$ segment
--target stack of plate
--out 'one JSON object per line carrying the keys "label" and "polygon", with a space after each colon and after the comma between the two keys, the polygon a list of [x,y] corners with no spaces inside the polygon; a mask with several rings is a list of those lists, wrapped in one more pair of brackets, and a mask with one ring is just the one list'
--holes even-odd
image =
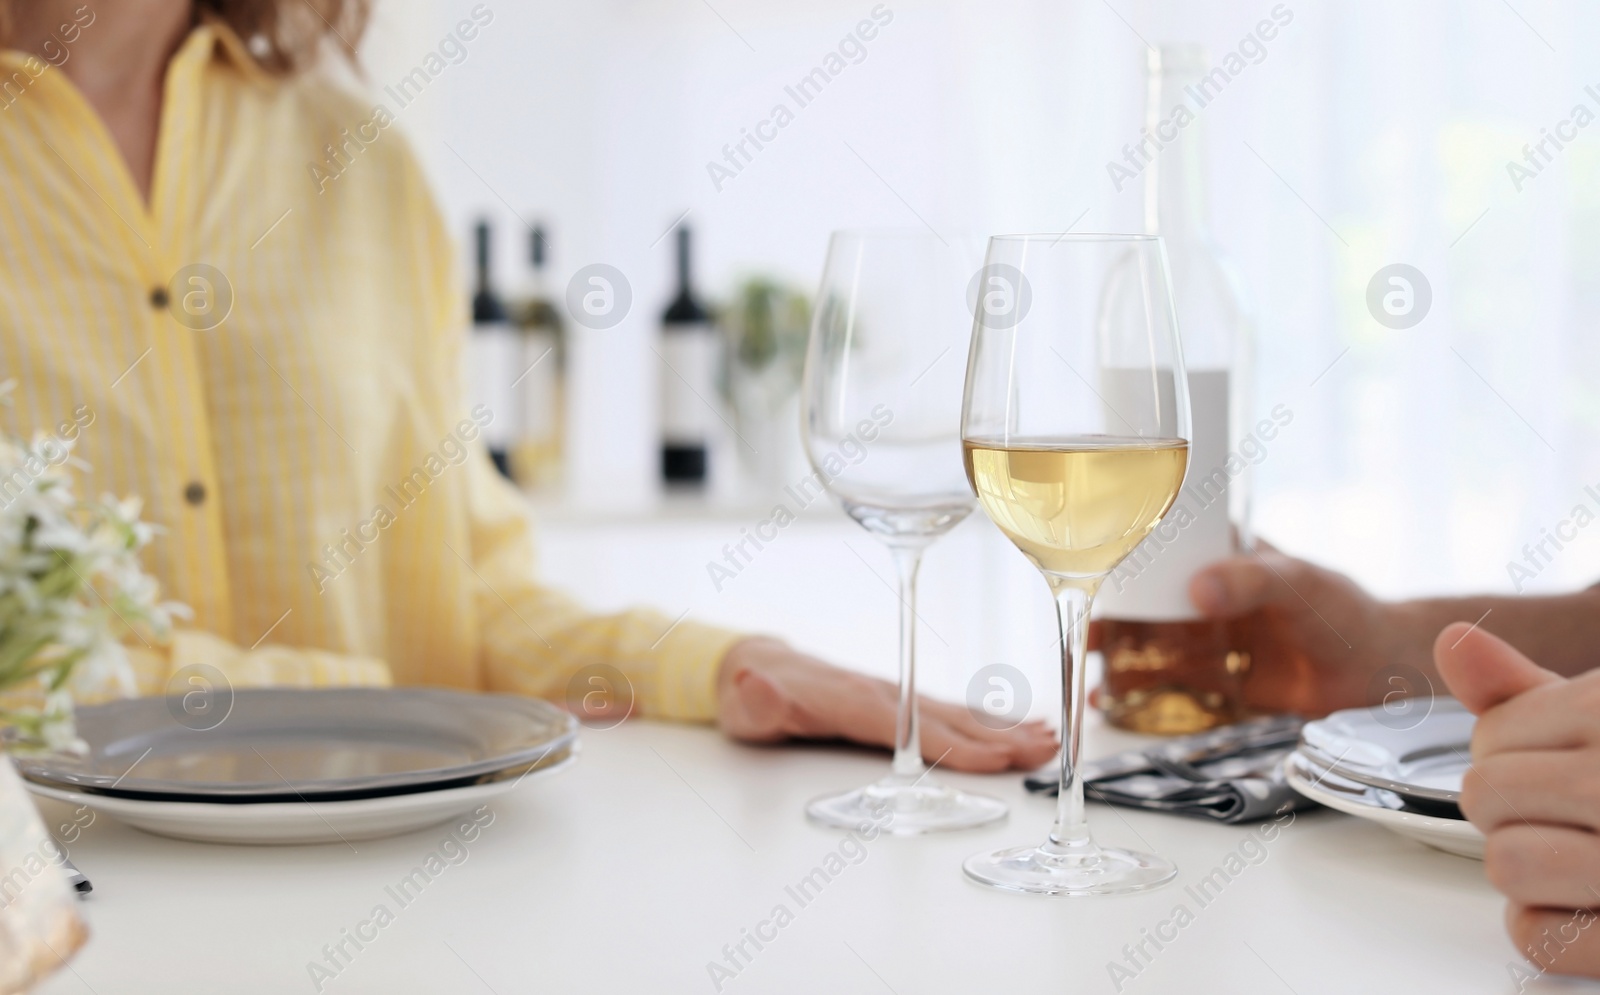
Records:
{"label": "stack of plate", "polygon": [[518,696],[470,694],[444,690],[347,688],[319,690],[253,689],[228,692],[226,710],[195,717],[180,698],[136,698],[78,709],[76,723],[90,751],[81,758],[54,756],[16,757],[17,767],[34,794],[90,808],[151,833],[185,839],[233,843],[322,843],[375,838],[437,824],[474,810],[532,778],[564,768],[577,758],[576,722],[571,716],[544,702]]}
{"label": "stack of plate", "polygon": [[1470,743],[1475,717],[1452,698],[1437,698],[1430,700],[1408,699],[1414,706],[1399,712],[1382,707],[1341,711],[1304,726],[1299,747],[1285,760],[1288,783],[1302,794],[1329,807],[1368,820],[1446,852],[1483,859],[1484,836],[1462,817],[1458,802],[1463,776],[1470,764]]}

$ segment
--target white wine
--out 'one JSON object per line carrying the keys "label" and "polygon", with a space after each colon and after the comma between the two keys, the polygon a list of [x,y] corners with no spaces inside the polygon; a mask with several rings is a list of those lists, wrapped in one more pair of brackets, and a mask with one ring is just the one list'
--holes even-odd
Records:
{"label": "white wine", "polygon": [[1085,436],[1054,439],[1011,439],[1007,443],[963,440],[967,476],[990,518],[1027,557],[1050,576],[1074,579],[1100,578],[1109,572],[1152,530],[1172,504],[1183,482],[1188,460],[1188,443],[1182,440],[1156,440],[1108,436]]}

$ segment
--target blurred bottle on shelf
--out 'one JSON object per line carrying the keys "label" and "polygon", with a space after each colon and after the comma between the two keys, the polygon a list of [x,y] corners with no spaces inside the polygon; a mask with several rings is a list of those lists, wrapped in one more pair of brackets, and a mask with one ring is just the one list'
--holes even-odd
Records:
{"label": "blurred bottle on shelf", "polygon": [[661,476],[667,487],[704,489],[710,472],[709,455],[718,413],[710,406],[717,402],[719,342],[708,312],[694,292],[691,274],[691,236],[688,228],[680,224],[676,234],[677,293],[663,314],[658,353],[661,359]]}
{"label": "blurred bottle on shelf", "polygon": [[548,493],[556,491],[564,482],[565,380],[566,344],[561,313],[549,292],[547,267],[549,250],[548,234],[541,224],[531,228],[526,283],[509,310],[517,333],[518,358],[510,373],[521,414],[519,431],[511,446],[511,467],[514,478],[526,490]]}
{"label": "blurred bottle on shelf", "polygon": [[483,430],[483,436],[491,457],[502,474],[511,478],[510,450],[518,432],[522,414],[513,382],[521,368],[520,340],[511,322],[505,304],[493,285],[491,258],[491,229],[487,220],[479,220],[475,230],[475,287],[472,299],[472,329],[466,348],[466,370],[469,407],[485,406],[492,416]]}
{"label": "blurred bottle on shelf", "polygon": [[1211,239],[1208,221],[1203,120],[1192,100],[1210,66],[1205,49],[1197,45],[1166,45],[1150,52],[1144,137],[1145,220],[1147,231],[1164,236],[1171,271],[1174,299],[1189,378],[1194,433],[1186,485],[1166,519],[1105,582],[1098,597],[1100,646],[1105,665],[1099,704],[1113,724],[1136,731],[1172,735],[1195,732],[1244,718],[1243,683],[1253,663],[1236,625],[1204,619],[1192,608],[1187,592],[1191,577],[1204,564],[1240,552],[1248,543],[1250,461],[1233,451],[1236,435],[1249,421],[1251,329],[1238,285]]}

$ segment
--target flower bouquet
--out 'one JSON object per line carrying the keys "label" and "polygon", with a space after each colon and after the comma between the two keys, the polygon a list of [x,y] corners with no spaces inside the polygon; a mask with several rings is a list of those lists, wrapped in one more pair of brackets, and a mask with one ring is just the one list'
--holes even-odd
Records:
{"label": "flower bouquet", "polygon": [[[124,695],[134,693],[123,639],[158,640],[166,637],[172,618],[183,606],[158,601],[158,585],[139,563],[139,552],[151,539],[154,527],[140,520],[140,504],[137,498],[86,500],[75,495],[71,473],[73,440],[40,434],[30,444],[0,432],[0,694],[0,724],[6,727],[6,743],[10,750],[81,750],[71,714],[74,690],[118,688]],[[0,402],[8,401],[12,383],[0,384]]]}

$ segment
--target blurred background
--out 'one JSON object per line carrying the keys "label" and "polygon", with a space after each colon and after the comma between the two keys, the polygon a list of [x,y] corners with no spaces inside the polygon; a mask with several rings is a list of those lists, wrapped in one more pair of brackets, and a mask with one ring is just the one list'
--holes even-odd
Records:
{"label": "blurred background", "polygon": [[[1142,231],[1142,183],[1116,184],[1109,166],[1141,139],[1148,48],[1191,41],[1242,66],[1203,109],[1211,232],[1246,294],[1256,341],[1252,395],[1258,416],[1283,403],[1294,415],[1254,471],[1254,528],[1284,550],[1336,567],[1383,596],[1515,589],[1509,568],[1549,534],[1574,536],[1521,580],[1524,593],[1600,581],[1600,527],[1574,524],[1577,505],[1600,514],[1600,335],[1600,126],[1600,11],[1574,0],[1406,0],[1399,2],[1052,0],[874,4],[868,0],[593,0],[577,3],[382,0],[361,56],[368,91],[387,106],[428,167],[461,249],[463,288],[473,283],[474,225],[490,223],[491,278],[509,300],[528,277],[530,226],[547,234],[547,293],[560,310],[575,273],[596,263],[615,268],[632,295],[624,317],[603,329],[565,319],[560,471],[539,495],[545,572],[600,608],[649,601],[671,614],[775,632],[834,659],[888,675],[894,657],[894,597],[888,553],[833,507],[816,504],[720,586],[707,566],[769,515],[782,484],[806,473],[780,364],[759,390],[774,441],[757,467],[730,442],[731,425],[761,432],[759,406],[738,397],[740,311],[755,277],[803,296],[815,291],[830,229],[869,226],[928,227],[940,232]],[[957,698],[978,666],[1006,661],[1049,680],[1049,602],[1035,571],[977,514],[929,552],[922,591],[924,687]],[[692,229],[693,286],[731,340],[703,497],[664,496],[660,481],[661,315],[676,292],[674,226]],[[1368,307],[1368,288],[1379,269],[1399,262],[1420,270],[1432,299],[1411,328],[1387,328]],[[877,29],[804,104],[789,92],[866,20]],[[462,46],[440,44],[473,11],[485,25]],[[724,154],[758,126],[773,139]],[[782,103],[792,119],[765,126]]]}

